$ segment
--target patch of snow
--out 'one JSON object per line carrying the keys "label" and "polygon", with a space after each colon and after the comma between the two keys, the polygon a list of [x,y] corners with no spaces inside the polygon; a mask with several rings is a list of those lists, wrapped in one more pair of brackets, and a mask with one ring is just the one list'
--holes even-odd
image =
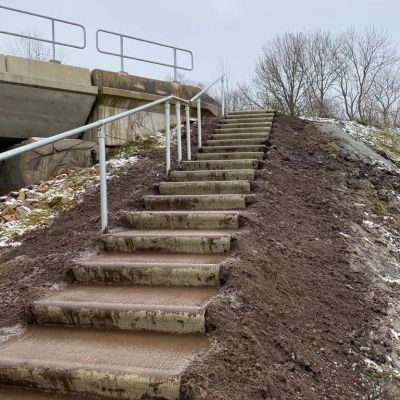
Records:
{"label": "patch of snow", "polygon": [[0,344],[5,342],[12,338],[12,337],[20,335],[24,332],[24,328],[21,324],[17,324],[17,325],[10,327],[6,327],[0,328]]}

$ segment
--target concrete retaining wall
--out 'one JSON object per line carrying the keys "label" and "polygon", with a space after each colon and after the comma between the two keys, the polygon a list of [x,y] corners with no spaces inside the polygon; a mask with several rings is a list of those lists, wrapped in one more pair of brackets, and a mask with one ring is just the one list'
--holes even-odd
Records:
{"label": "concrete retaining wall", "polygon": [[90,71],[87,69],[47,62],[32,60],[16,57],[6,56],[4,69],[4,57],[0,58],[0,142],[15,141],[36,136],[41,137],[47,137],[85,124],[95,101],[98,91],[91,83]]}
{"label": "concrete retaining wall", "polygon": [[[92,75],[92,82],[100,88],[97,100],[90,117],[90,123],[134,108],[152,102],[168,95],[173,94],[185,99],[193,97],[200,89],[189,85],[180,85],[170,82],[157,80],[131,75],[99,70],[93,70]],[[164,104],[116,122],[105,127],[106,141],[107,146],[120,146],[131,142],[144,134],[165,130]],[[202,110],[205,116],[218,115],[220,111],[220,104],[206,94],[203,98]],[[171,102],[171,123],[176,125],[174,102]],[[93,131],[85,135],[85,139],[95,141],[97,132]],[[196,116],[196,104],[192,104],[191,109],[191,115]],[[180,113],[184,116],[183,106]]]}

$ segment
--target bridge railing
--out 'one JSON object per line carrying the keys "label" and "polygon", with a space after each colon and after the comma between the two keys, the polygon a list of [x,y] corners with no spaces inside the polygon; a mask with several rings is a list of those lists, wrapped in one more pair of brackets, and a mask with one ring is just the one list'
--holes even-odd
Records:
{"label": "bridge railing", "polygon": [[[124,60],[127,59],[139,61],[173,68],[174,70],[174,81],[178,81],[178,70],[192,71],[194,67],[194,57],[192,51],[174,46],[161,43],[127,35],[100,29],[96,33],[96,47],[99,52],[105,54],[115,56],[120,58],[121,68],[121,72],[124,72]],[[125,45],[127,40],[131,40],[171,49],[173,53],[173,63],[166,63],[158,61],[141,58],[126,54]],[[119,53],[101,49],[100,44],[100,34],[105,34],[119,37]],[[178,65],[178,52],[190,54],[190,67]]]}
{"label": "bridge railing", "polygon": [[[51,21],[51,31],[52,29],[51,39],[40,38],[22,34],[22,33],[0,30],[0,34],[10,35],[11,36],[34,40],[51,44],[52,46],[52,55],[53,59],[50,61],[56,61],[56,45],[80,49],[84,49],[86,46],[86,30],[84,26],[77,23],[56,18],[39,14],[17,9],[5,6],[0,5],[0,9],[2,9],[13,12],[32,16]],[[56,40],[56,22],[63,24],[70,25],[80,28],[82,35],[83,40],[81,45],[78,45],[70,43],[61,42]]]}

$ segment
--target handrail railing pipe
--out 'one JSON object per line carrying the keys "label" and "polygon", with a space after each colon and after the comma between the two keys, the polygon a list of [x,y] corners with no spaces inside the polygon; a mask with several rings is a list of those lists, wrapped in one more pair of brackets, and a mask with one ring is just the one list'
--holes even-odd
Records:
{"label": "handrail railing pipe", "polygon": [[225,91],[224,82],[225,74],[218,78],[190,99],[190,103],[191,102],[197,101],[197,111],[198,133],[198,148],[201,149],[202,145],[202,124],[201,103],[201,96],[209,90],[216,84],[221,80],[221,115],[224,116],[225,114]]}
{"label": "handrail railing pipe", "polygon": [[170,141],[170,104],[168,100],[166,103],[165,101],[165,117],[166,137],[166,173],[169,174],[171,167],[171,162]]}
{"label": "handrail railing pipe", "polygon": [[[53,59],[49,61],[56,61],[56,45],[80,49],[84,49],[86,46],[86,30],[84,26],[80,24],[73,22],[60,19],[48,16],[30,12],[9,7],[0,5],[0,9],[2,9],[19,13],[36,17],[49,20],[51,21],[51,26],[52,36],[51,40],[42,38],[35,37],[18,33],[0,30],[0,34],[3,34],[22,38],[34,40],[51,44],[52,46],[52,53]],[[83,45],[78,45],[56,41],[56,34],[55,25],[56,21],[61,23],[78,27],[82,30],[83,36]]]}
{"label": "handrail railing pipe", "polygon": [[191,161],[191,135],[190,116],[190,106],[191,105],[187,104],[185,106],[185,114],[186,130],[187,150],[187,160],[190,161]]}
{"label": "handrail railing pipe", "polygon": [[[121,72],[125,72],[124,65],[124,60],[127,59],[149,63],[162,66],[170,67],[174,69],[174,80],[177,81],[178,79],[178,70],[192,71],[194,67],[194,57],[192,51],[174,46],[161,43],[127,35],[115,32],[99,29],[96,33],[96,47],[99,52],[105,54],[115,56],[120,58],[121,68]],[[168,48],[173,50],[173,64],[167,63],[131,56],[126,54],[124,46],[126,41],[123,39],[128,39],[141,42],[146,43],[157,46]],[[100,40],[99,38],[101,33],[109,35],[116,36],[120,38],[120,50],[118,54],[114,52],[101,49],[100,44]],[[178,65],[178,51],[189,54],[190,56],[190,67]]]}
{"label": "handrail railing pipe", "polygon": [[182,143],[181,122],[181,105],[180,101],[176,101],[175,105],[176,111],[176,121],[177,141],[177,149],[178,163],[179,165],[182,161]]}
{"label": "handrail railing pipe", "polygon": [[196,101],[197,103],[197,121],[198,125],[197,130],[198,128],[198,148],[201,149],[202,147],[202,123],[201,104],[201,97],[198,97]]}
{"label": "handrail railing pipe", "polygon": [[1,153],[0,154],[0,162],[47,145],[57,142],[60,140],[71,138],[92,129],[97,129],[98,133],[99,157],[100,190],[101,216],[101,228],[103,233],[107,231],[108,227],[107,183],[106,168],[106,158],[105,137],[104,126],[116,121],[158,105],[165,104],[166,141],[166,172],[169,173],[171,168],[170,130],[170,101],[173,100],[184,104],[189,107],[190,102],[175,96],[171,95],[166,97],[110,117],[55,135],[51,137],[42,139],[38,142],[32,143]]}

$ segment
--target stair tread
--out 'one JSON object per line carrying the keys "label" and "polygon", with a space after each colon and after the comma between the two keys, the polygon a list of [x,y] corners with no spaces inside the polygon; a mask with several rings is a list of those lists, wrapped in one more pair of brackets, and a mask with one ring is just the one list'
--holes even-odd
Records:
{"label": "stair tread", "polygon": [[87,258],[75,261],[80,265],[93,266],[142,266],[146,267],[150,265],[169,266],[181,266],[185,267],[188,265],[218,265],[224,261],[226,257],[218,255],[208,254],[183,254],[179,253],[175,254],[139,253],[134,253],[130,254],[124,253],[102,253]]}
{"label": "stair tread", "polygon": [[33,303],[46,306],[59,306],[67,308],[77,308],[81,307],[108,310],[112,309],[125,310],[147,310],[174,312],[197,312],[203,309],[206,303],[217,293],[217,289],[204,287],[205,288],[181,287],[147,286],[92,285],[74,284]]}
{"label": "stair tread", "polygon": [[[82,400],[82,397],[79,395],[66,395],[55,393],[51,393],[33,390],[26,390],[19,388],[4,387],[0,387],[0,400]],[[94,397],[87,398],[85,397],[86,400],[94,400]]]}
{"label": "stair tread", "polygon": [[127,230],[104,235],[107,236],[111,236],[120,238],[141,237],[205,237],[225,237],[233,234],[236,230]]}
{"label": "stair tread", "polygon": [[160,379],[177,376],[184,370],[195,353],[206,350],[208,346],[208,340],[200,335],[174,335],[170,334],[130,332],[115,330],[102,330],[75,328],[41,327],[31,327],[22,335],[14,338],[0,345],[0,370],[6,368],[36,368],[57,371],[87,371],[101,373],[124,374]]}
{"label": "stair tread", "polygon": [[209,173],[219,173],[236,172],[250,171],[252,172],[256,170],[252,169],[234,169],[214,170],[208,169],[206,170],[193,170],[177,171],[173,171],[172,174],[185,174],[202,173],[200,174]]}
{"label": "stair tread", "polygon": [[[154,211],[148,210],[150,211],[136,211],[128,212],[128,214],[140,214],[163,215],[174,215],[178,216],[195,215],[232,215],[236,216],[240,215],[240,213],[236,211],[225,211],[227,210],[216,211],[210,210],[212,211],[203,211],[199,210],[191,211],[190,210],[186,211],[185,210],[179,211],[174,210],[168,211],[170,210],[164,211]],[[203,181],[201,182],[205,182],[207,181]],[[181,183],[185,183],[187,182],[183,182]]]}

